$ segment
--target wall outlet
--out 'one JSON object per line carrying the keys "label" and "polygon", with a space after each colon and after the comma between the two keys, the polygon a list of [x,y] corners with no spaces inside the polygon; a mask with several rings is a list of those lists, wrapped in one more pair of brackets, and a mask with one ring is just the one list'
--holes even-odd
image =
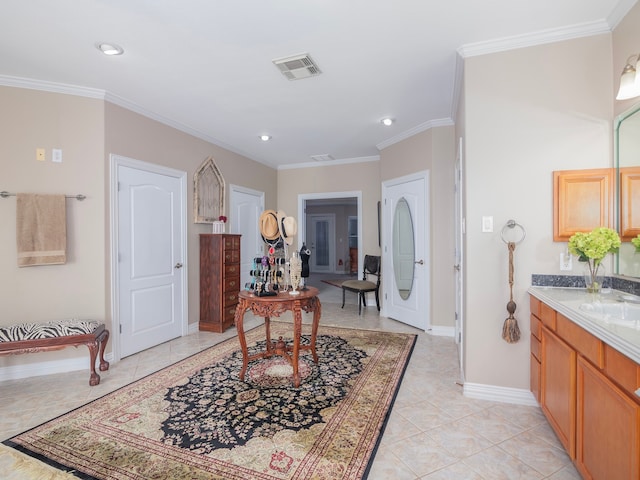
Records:
{"label": "wall outlet", "polygon": [[560,255],[560,270],[563,271],[571,271],[572,269],[572,256],[569,254],[565,252],[561,252]]}

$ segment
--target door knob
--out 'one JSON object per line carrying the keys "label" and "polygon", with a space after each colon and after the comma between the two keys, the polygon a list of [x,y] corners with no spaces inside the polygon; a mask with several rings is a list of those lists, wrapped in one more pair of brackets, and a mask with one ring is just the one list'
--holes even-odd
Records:
{"label": "door knob", "polygon": [[423,265],[424,263],[424,262],[422,259],[418,261],[413,262],[416,264]]}
{"label": "door knob", "polygon": [[183,264],[178,262],[174,267],[174,268],[178,269],[183,267]]}

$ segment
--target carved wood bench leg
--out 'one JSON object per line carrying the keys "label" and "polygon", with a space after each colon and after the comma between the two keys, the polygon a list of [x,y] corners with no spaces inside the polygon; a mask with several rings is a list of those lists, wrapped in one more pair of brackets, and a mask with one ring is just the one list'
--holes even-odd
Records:
{"label": "carved wood bench leg", "polygon": [[109,369],[109,362],[104,359],[104,354],[105,350],[110,334],[108,330],[104,330],[99,339],[100,343],[100,363],[99,367],[100,371],[105,371]]}

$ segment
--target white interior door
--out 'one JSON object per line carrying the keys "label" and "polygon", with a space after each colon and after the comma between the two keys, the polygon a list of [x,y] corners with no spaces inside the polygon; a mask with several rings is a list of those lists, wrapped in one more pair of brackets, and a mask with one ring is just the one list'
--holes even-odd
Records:
{"label": "white interior door", "polygon": [[237,233],[242,235],[241,240],[241,254],[240,258],[241,266],[241,288],[245,288],[245,285],[251,281],[250,271],[253,267],[253,258],[264,255],[263,248],[264,244],[260,236],[259,225],[259,219],[260,215],[264,209],[264,192],[257,191],[233,185],[230,186],[230,233]]}
{"label": "white interior door", "polygon": [[311,250],[310,265],[310,272],[314,273],[333,273],[335,270],[335,215],[329,214],[324,215],[320,214],[316,215],[310,215],[311,237],[311,244],[309,246]]}
{"label": "white interior door", "polygon": [[185,174],[161,169],[147,170],[144,166],[126,165],[120,161],[116,166],[117,186],[117,246],[115,250],[117,257],[117,319],[119,323],[120,356],[124,357],[180,336],[186,332],[185,300],[186,266],[185,234]]}
{"label": "white interior door", "polygon": [[[382,195],[383,265],[383,315],[424,330],[430,329],[430,262],[428,244],[428,227],[429,223],[428,206],[428,171],[384,182]],[[402,198],[407,203],[413,228],[413,247],[415,251],[412,261],[407,259],[412,252],[408,252],[406,233],[399,234],[394,227],[394,218],[396,207]],[[395,247],[397,253],[395,262],[393,252]],[[409,281],[413,274],[413,282]]]}

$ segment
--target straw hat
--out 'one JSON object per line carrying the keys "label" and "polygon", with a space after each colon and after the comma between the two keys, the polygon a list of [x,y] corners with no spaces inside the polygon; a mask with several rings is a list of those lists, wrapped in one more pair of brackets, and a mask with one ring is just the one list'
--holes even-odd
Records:
{"label": "straw hat", "polygon": [[280,234],[278,226],[279,224],[277,220],[276,213],[272,210],[264,210],[259,219],[259,223],[261,235],[267,240],[275,240],[279,238]]}
{"label": "straw hat", "polygon": [[279,210],[276,215],[277,217],[279,230],[282,237],[288,245],[294,244],[293,243],[294,236],[297,234],[297,223],[294,217],[287,216],[285,212],[281,210]]}

